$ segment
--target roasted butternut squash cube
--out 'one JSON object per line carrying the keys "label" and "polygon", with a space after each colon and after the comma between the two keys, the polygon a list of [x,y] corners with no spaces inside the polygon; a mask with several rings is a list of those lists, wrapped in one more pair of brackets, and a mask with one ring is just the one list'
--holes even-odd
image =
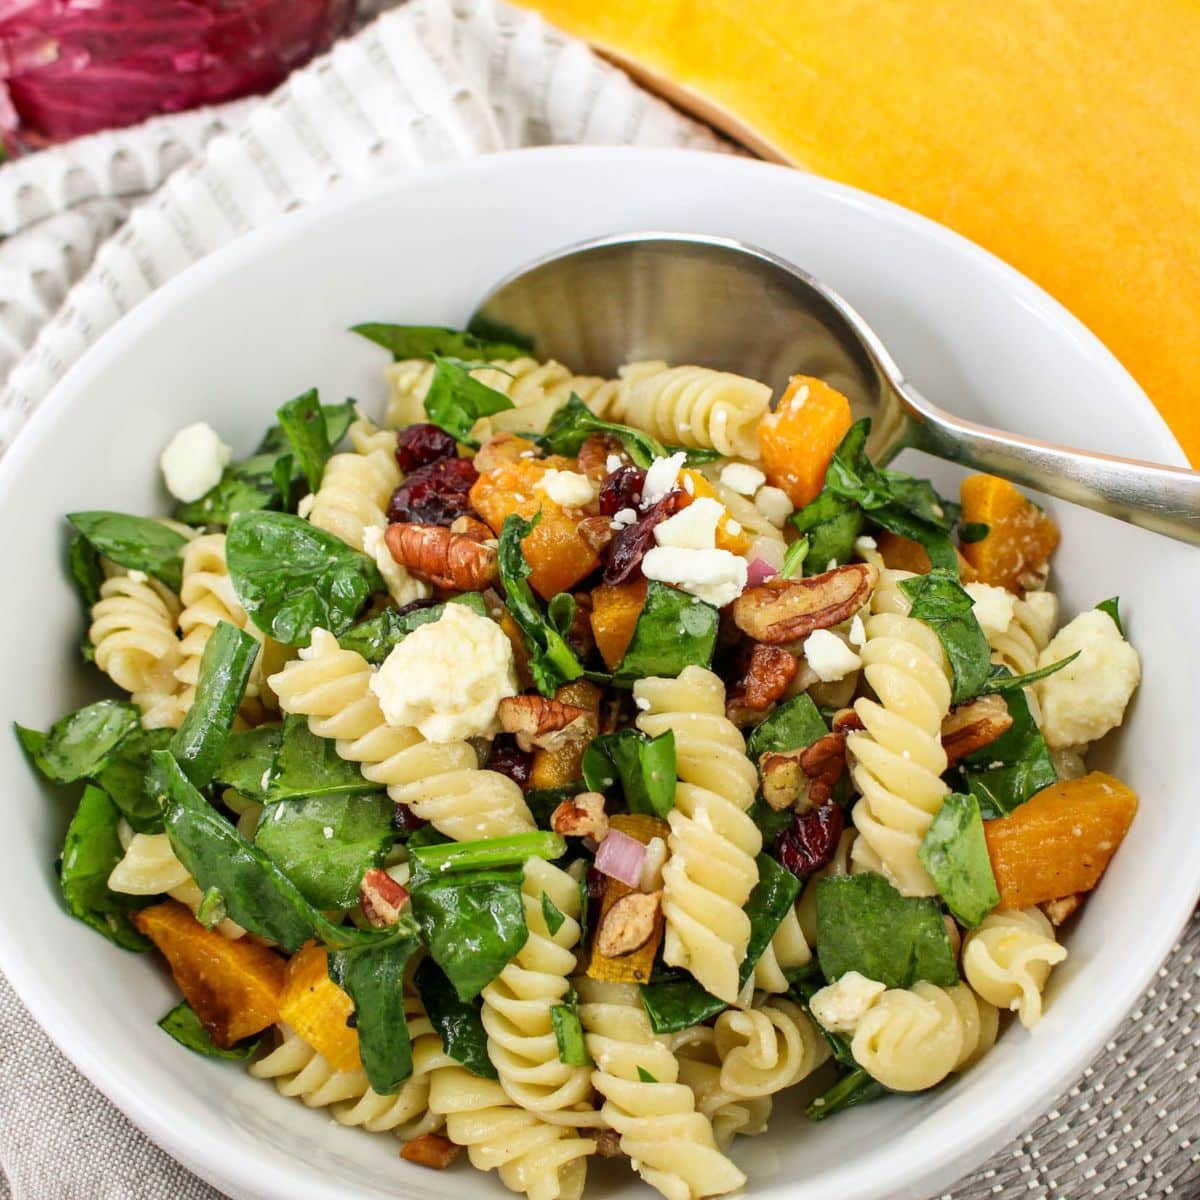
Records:
{"label": "roasted butternut squash cube", "polygon": [[590,618],[594,638],[598,649],[608,669],[614,671],[623,658],[631,640],[639,617],[645,605],[648,585],[644,577],[624,584],[597,586],[592,593],[592,610]]}
{"label": "roasted butternut squash cube", "polygon": [[[592,737],[571,739],[556,749],[536,749],[530,773],[530,788],[535,789],[548,789],[564,787],[582,777],[582,758]],[[591,737],[598,729],[601,693],[599,687],[589,681],[581,679],[563,685],[556,689],[554,698],[566,704],[586,709],[591,717]]]}
{"label": "roasted butternut squash cube", "polygon": [[763,468],[769,483],[784,490],[798,509],[811,502],[820,493],[833,454],[853,423],[850,405],[846,397],[818,378],[798,375],[792,378],[775,411],[763,418],[758,432]]}
{"label": "roasted butternut squash cube", "polygon": [[288,962],[286,983],[279,1000],[279,1017],[337,1070],[346,1071],[359,1067],[361,1063],[357,1030],[348,1023],[354,1011],[352,999],[328,977],[328,951],[310,941]]}
{"label": "roasted butternut squash cube", "polygon": [[1049,560],[1060,539],[1059,529],[1044,512],[1006,480],[990,475],[981,474],[967,477],[961,483],[962,523],[981,523],[989,528],[982,540],[963,545],[962,554],[975,570],[980,581],[1016,592],[1024,588],[1023,578],[1037,573]]}

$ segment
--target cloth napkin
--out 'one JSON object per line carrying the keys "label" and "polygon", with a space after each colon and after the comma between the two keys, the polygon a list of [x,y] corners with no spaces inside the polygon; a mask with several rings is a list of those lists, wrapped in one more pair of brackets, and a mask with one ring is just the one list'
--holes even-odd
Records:
{"label": "cloth napkin", "polygon": [[[416,0],[384,15],[292,78],[270,98],[153,121],[134,130],[102,134],[13,163],[0,171],[0,373],[0,454],[68,366],[115,321],[178,271],[231,239],[353,182],[376,179],[404,168],[521,146],[562,142],[627,143],[729,150],[713,134],[637,88],[626,76],[534,16],[492,0]],[[1125,1027],[1079,1082],[1026,1134],[953,1191],[952,1200],[1005,1196],[1193,1198],[1200,1194],[1200,919],[1196,921]],[[61,1056],[0,977],[0,1200],[219,1200],[219,1194],[183,1169],[141,1134]]]}

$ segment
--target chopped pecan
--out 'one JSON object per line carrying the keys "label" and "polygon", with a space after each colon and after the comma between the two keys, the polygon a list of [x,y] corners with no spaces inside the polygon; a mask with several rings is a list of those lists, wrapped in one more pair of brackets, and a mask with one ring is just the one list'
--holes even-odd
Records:
{"label": "chopped pecan", "polygon": [[1043,912],[1055,927],[1060,926],[1080,908],[1084,899],[1084,893],[1077,893],[1046,902],[1040,905]]}
{"label": "chopped pecan", "polygon": [[613,1129],[601,1129],[594,1132],[596,1144],[595,1153],[599,1156],[609,1158],[623,1157],[624,1153],[620,1148],[620,1135]]}
{"label": "chopped pecan", "polygon": [[831,722],[831,729],[835,732],[847,733],[854,731],[860,731],[865,728],[861,719],[853,708],[848,707],[837,710]]}
{"label": "chopped pecan", "polygon": [[773,579],[746,589],[733,605],[733,619],[741,630],[756,641],[774,645],[796,641],[817,630],[831,628],[850,618],[867,602],[878,580],[878,569],[870,564],[852,563],[812,577],[800,579]]}
{"label": "chopped pecan", "polygon": [[555,699],[532,695],[521,695],[501,699],[498,714],[502,730],[515,735],[519,748],[528,751],[535,748],[551,750],[560,748],[568,742],[582,739],[594,731],[594,721],[587,709]]}
{"label": "chopped pecan", "polygon": [[782,811],[795,805],[807,791],[808,783],[800,765],[800,751],[785,752],[765,752],[759,760],[759,769],[764,800],[774,811]]}
{"label": "chopped pecan", "polygon": [[764,799],[777,812],[793,806],[803,811],[823,805],[832,799],[833,791],[845,768],[845,734],[833,731],[806,748],[783,753],[767,751],[760,760],[759,767]]}
{"label": "chopped pecan", "polygon": [[462,591],[481,591],[498,579],[498,566],[496,549],[442,526],[412,523],[393,523],[386,530],[386,541],[393,558],[414,576],[437,586]]}
{"label": "chopped pecan", "polygon": [[608,959],[633,953],[648,942],[655,932],[661,901],[661,892],[646,893],[632,891],[615,902],[607,912],[595,936],[595,949]]}
{"label": "chopped pecan", "polygon": [[495,538],[492,530],[483,522],[468,514],[464,514],[454,519],[449,528],[452,533],[466,536],[477,542],[486,542]]}
{"label": "chopped pecan", "polygon": [[577,526],[577,530],[580,537],[597,555],[604,550],[614,538],[616,531],[613,527],[612,517],[604,516],[590,516],[582,519]]}
{"label": "chopped pecan", "polygon": [[475,468],[480,474],[494,469],[502,465],[540,456],[540,452],[534,443],[511,432],[502,432],[483,444],[477,452],[473,460]]}
{"label": "chopped pecan", "polygon": [[843,774],[846,765],[845,750],[845,733],[832,732],[819,739],[802,752],[800,758],[801,768],[810,780],[808,799],[810,806],[815,807],[828,802],[832,797],[834,788]]}
{"label": "chopped pecan", "polygon": [[581,445],[577,457],[579,470],[594,483],[599,484],[612,472],[607,464],[610,457],[619,458],[621,466],[631,462],[620,440],[612,434],[590,434]]}
{"label": "chopped pecan", "polygon": [[736,724],[747,724],[755,717],[763,713],[784,696],[799,670],[798,660],[787,651],[778,647],[755,644],[749,658],[744,674],[730,689],[727,700],[727,716]]}
{"label": "chopped pecan", "polygon": [[438,1133],[426,1133],[405,1143],[400,1152],[401,1159],[426,1167],[441,1170],[449,1166],[457,1157],[462,1148],[443,1135]]}
{"label": "chopped pecan", "polygon": [[1012,717],[1002,696],[993,694],[981,697],[951,709],[941,725],[941,740],[950,766],[967,755],[995,741],[1012,726]]}
{"label": "chopped pecan", "polygon": [[409,900],[409,893],[404,887],[394,880],[382,868],[371,868],[366,871],[360,884],[359,897],[363,913],[374,927],[383,928],[397,924],[402,910]]}
{"label": "chopped pecan", "polygon": [[551,814],[551,829],[564,836],[592,837],[596,842],[602,841],[608,831],[608,820],[605,811],[605,797],[599,792],[585,792],[563,800]]}

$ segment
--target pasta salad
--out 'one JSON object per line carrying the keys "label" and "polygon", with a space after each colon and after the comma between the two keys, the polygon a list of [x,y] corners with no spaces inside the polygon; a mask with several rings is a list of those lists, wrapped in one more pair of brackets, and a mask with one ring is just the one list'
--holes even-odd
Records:
{"label": "pasta salad", "polygon": [[637,361],[613,379],[583,377],[516,346],[442,328],[371,324],[355,330],[392,353],[383,425],[308,392],[283,405],[254,453],[241,459],[203,422],[179,431],[161,455],[171,516],[74,512],[68,569],[88,614],[81,652],[128,697],[95,702],[19,739],[36,771],[54,784],[83,786],[58,872],[65,908],[119,947],[161,954],[183,997],[159,1025],[190,1051],[233,1060],[342,1124],[398,1137],[405,1160],[444,1169],[459,1155],[535,1200],[580,1197],[591,1156],[617,1157],[670,1200],[725,1194],[746,1183],[730,1145],[766,1129],[776,1093],[801,1085],[813,1123],[884,1095],[933,1089],[986,1054],[1010,1013],[1026,1028],[1040,1019],[1049,974],[1068,955],[1058,932],[1098,883],[1135,815],[1136,795],[1117,779],[1086,767],[1087,747],[1120,724],[1141,674],[1114,597],[1062,624],[1048,571],[1060,534],[1050,517],[1003,479],[971,475],[954,503],[924,480],[871,463],[868,425],[827,382],[798,375],[775,405],[765,384],[708,368]]}

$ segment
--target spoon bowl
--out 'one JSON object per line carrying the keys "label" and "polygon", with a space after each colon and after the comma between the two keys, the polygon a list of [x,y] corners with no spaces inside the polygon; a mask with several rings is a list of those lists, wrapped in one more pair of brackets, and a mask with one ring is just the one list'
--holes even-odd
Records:
{"label": "spoon bowl", "polygon": [[924,397],[909,383],[865,319],[837,292],[796,266],[765,250],[728,238],[649,232],[618,235],[574,244],[536,260],[501,280],[477,306],[470,325],[478,333],[520,335],[537,358],[560,360],[579,373],[613,376],[624,362],[652,359],[706,366],[763,380],[779,397],[792,374],[817,375],[849,398],[854,417],[873,421],[867,450],[877,463],[886,463],[905,447],[917,448],[1195,545],[1200,545],[1200,472],[1051,445],[964,421]]}

